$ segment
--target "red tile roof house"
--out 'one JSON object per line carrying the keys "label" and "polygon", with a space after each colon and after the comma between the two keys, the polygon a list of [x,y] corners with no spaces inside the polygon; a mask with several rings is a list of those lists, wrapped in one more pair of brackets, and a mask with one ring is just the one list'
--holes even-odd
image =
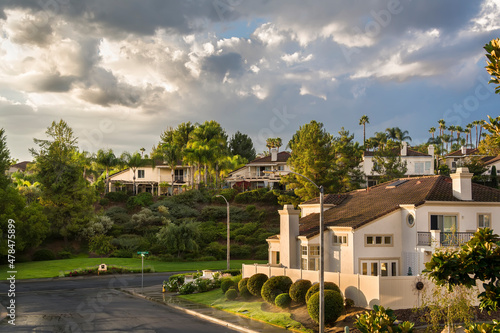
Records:
{"label": "red tile roof house", "polygon": [[[500,191],[471,182],[472,175],[467,168],[459,168],[451,177],[437,176],[406,178],[377,185],[370,188],[337,195],[326,195],[324,202],[324,236],[325,280],[337,283],[346,297],[352,298],[360,306],[371,307],[374,303],[393,308],[407,308],[417,305],[420,299],[416,295],[415,283],[423,278],[419,275],[437,247],[458,245],[468,240],[478,228],[491,227],[495,230],[500,230]],[[269,275],[289,275],[294,281],[301,278],[318,281],[319,257],[319,201],[317,197],[300,205],[300,211],[286,204],[280,212],[280,234],[267,239],[269,247],[269,264],[265,266],[244,265],[244,278],[260,271]]]}

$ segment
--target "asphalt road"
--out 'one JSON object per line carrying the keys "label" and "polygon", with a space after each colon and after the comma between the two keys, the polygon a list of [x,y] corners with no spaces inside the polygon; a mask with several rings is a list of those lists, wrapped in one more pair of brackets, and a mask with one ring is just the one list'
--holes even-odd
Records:
{"label": "asphalt road", "polygon": [[[141,275],[118,275],[102,277],[58,279],[39,281],[17,281],[15,285],[15,297],[8,298],[9,285],[4,282],[0,283],[0,312],[5,312],[10,300],[15,299],[16,326],[8,324],[9,316],[0,322],[0,332],[137,332],[142,333],[165,332],[235,332],[224,327],[196,318],[163,305],[135,297],[122,292],[116,289],[123,288],[141,288]],[[170,274],[150,274],[144,275],[144,287],[158,285],[170,275]]]}

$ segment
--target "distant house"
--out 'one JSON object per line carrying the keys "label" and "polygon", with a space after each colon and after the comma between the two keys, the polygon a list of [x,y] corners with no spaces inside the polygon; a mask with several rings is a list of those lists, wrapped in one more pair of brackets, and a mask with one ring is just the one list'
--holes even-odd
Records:
{"label": "distant house", "polygon": [[[456,173],[450,177],[436,176],[405,178],[381,184],[365,189],[342,194],[325,195],[324,216],[325,272],[334,272],[382,277],[393,276],[417,275],[423,270],[425,262],[429,261],[438,246],[457,246],[469,239],[478,228],[490,227],[498,231],[500,227],[500,190],[477,184],[471,182],[472,175],[467,168],[458,168]],[[300,204],[300,211],[286,204],[280,212],[280,234],[268,238],[270,266],[279,265],[287,270],[319,270],[319,198]]]}
{"label": "distant house", "polygon": [[[434,146],[430,144],[427,154],[408,148],[407,142],[403,142],[401,149],[394,149],[393,153],[401,158],[402,163],[406,162],[407,172],[404,174],[410,177],[417,176],[421,176],[434,175]],[[376,171],[374,171],[374,165],[376,167],[376,163],[374,158],[376,153],[372,151],[365,151],[361,165],[362,170],[366,176],[367,186],[373,186],[377,184],[381,175]]]}
{"label": "distant house", "polygon": [[[137,193],[148,192],[159,195],[168,194],[175,194],[183,191],[187,187],[191,186],[190,177],[191,168],[187,166],[179,165],[175,168],[173,180],[170,166],[163,164],[159,164],[154,167],[150,166],[139,167],[135,172],[135,182],[137,189]],[[133,192],[133,186],[134,182],[133,178],[134,174],[132,169],[129,168],[114,174],[109,177],[109,192],[120,191],[126,191]]]}
{"label": "distant house", "polygon": [[482,160],[487,168],[487,171],[484,172],[483,175],[488,176],[490,176],[492,167],[495,166],[497,171],[497,176],[500,175],[500,155],[496,155],[498,156],[493,156],[483,157]]}
{"label": "distant house", "polygon": [[243,167],[232,172],[224,179],[229,183],[230,187],[239,187],[243,189],[253,189],[269,187],[274,188],[278,187],[281,179],[279,173],[275,174],[265,173],[272,171],[278,171],[283,172],[290,171],[290,167],[286,164],[291,155],[288,151],[278,152],[277,149],[273,148],[270,155],[254,159]]}
{"label": "distant house", "polygon": [[7,174],[10,175],[16,172],[26,172],[26,171],[28,164],[33,163],[29,161],[23,161],[10,166],[8,170],[7,169]]}

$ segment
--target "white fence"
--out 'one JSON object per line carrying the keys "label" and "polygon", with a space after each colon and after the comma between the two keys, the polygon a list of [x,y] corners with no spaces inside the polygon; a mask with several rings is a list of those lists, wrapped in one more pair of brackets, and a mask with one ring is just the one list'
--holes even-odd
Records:
{"label": "white fence", "polygon": [[[354,274],[346,274],[330,272],[325,272],[324,277],[326,282],[333,282],[337,284],[345,297],[354,300],[356,306],[371,308],[375,305],[380,305],[394,309],[401,309],[412,308],[421,304],[422,291],[417,289],[417,282],[422,282],[424,288],[432,288],[432,283],[419,276],[394,276],[387,277],[369,276]],[[288,269],[284,267],[253,264],[255,265],[242,265],[242,274],[243,278],[252,276],[257,273],[263,273],[270,277],[272,276],[285,275],[290,277],[294,281],[301,279],[306,279],[314,283],[319,281],[319,272],[315,271],[296,269]]]}

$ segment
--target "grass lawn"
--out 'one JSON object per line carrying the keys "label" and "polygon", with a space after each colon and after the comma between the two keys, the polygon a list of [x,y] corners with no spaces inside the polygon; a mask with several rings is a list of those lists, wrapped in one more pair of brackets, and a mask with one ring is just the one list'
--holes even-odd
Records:
{"label": "grass lawn", "polygon": [[292,319],[291,318],[291,314],[287,312],[271,312],[262,310],[262,304],[265,302],[257,301],[251,301],[247,302],[238,300],[232,301],[227,301],[220,288],[209,292],[177,296],[188,300],[207,305],[209,306],[256,320],[262,321],[277,326],[300,332],[312,332],[306,329],[302,324]]}
{"label": "grass lawn", "polygon": [[[74,270],[80,268],[85,268],[98,265],[102,262],[100,258],[76,258],[72,259],[68,259],[45,261],[19,263],[15,263],[16,279],[49,278],[59,276],[61,271]],[[190,271],[194,271],[206,269],[214,269],[221,270],[226,269],[226,261],[175,262],[169,262],[144,260],[144,267],[152,267],[155,272]],[[141,259],[137,258],[103,258],[103,264],[121,266],[131,268],[141,268]],[[264,263],[268,261],[256,260],[231,260],[231,268],[237,268],[241,269],[241,264]],[[0,279],[5,280],[8,276],[7,271],[10,270],[6,264],[0,267]]]}

